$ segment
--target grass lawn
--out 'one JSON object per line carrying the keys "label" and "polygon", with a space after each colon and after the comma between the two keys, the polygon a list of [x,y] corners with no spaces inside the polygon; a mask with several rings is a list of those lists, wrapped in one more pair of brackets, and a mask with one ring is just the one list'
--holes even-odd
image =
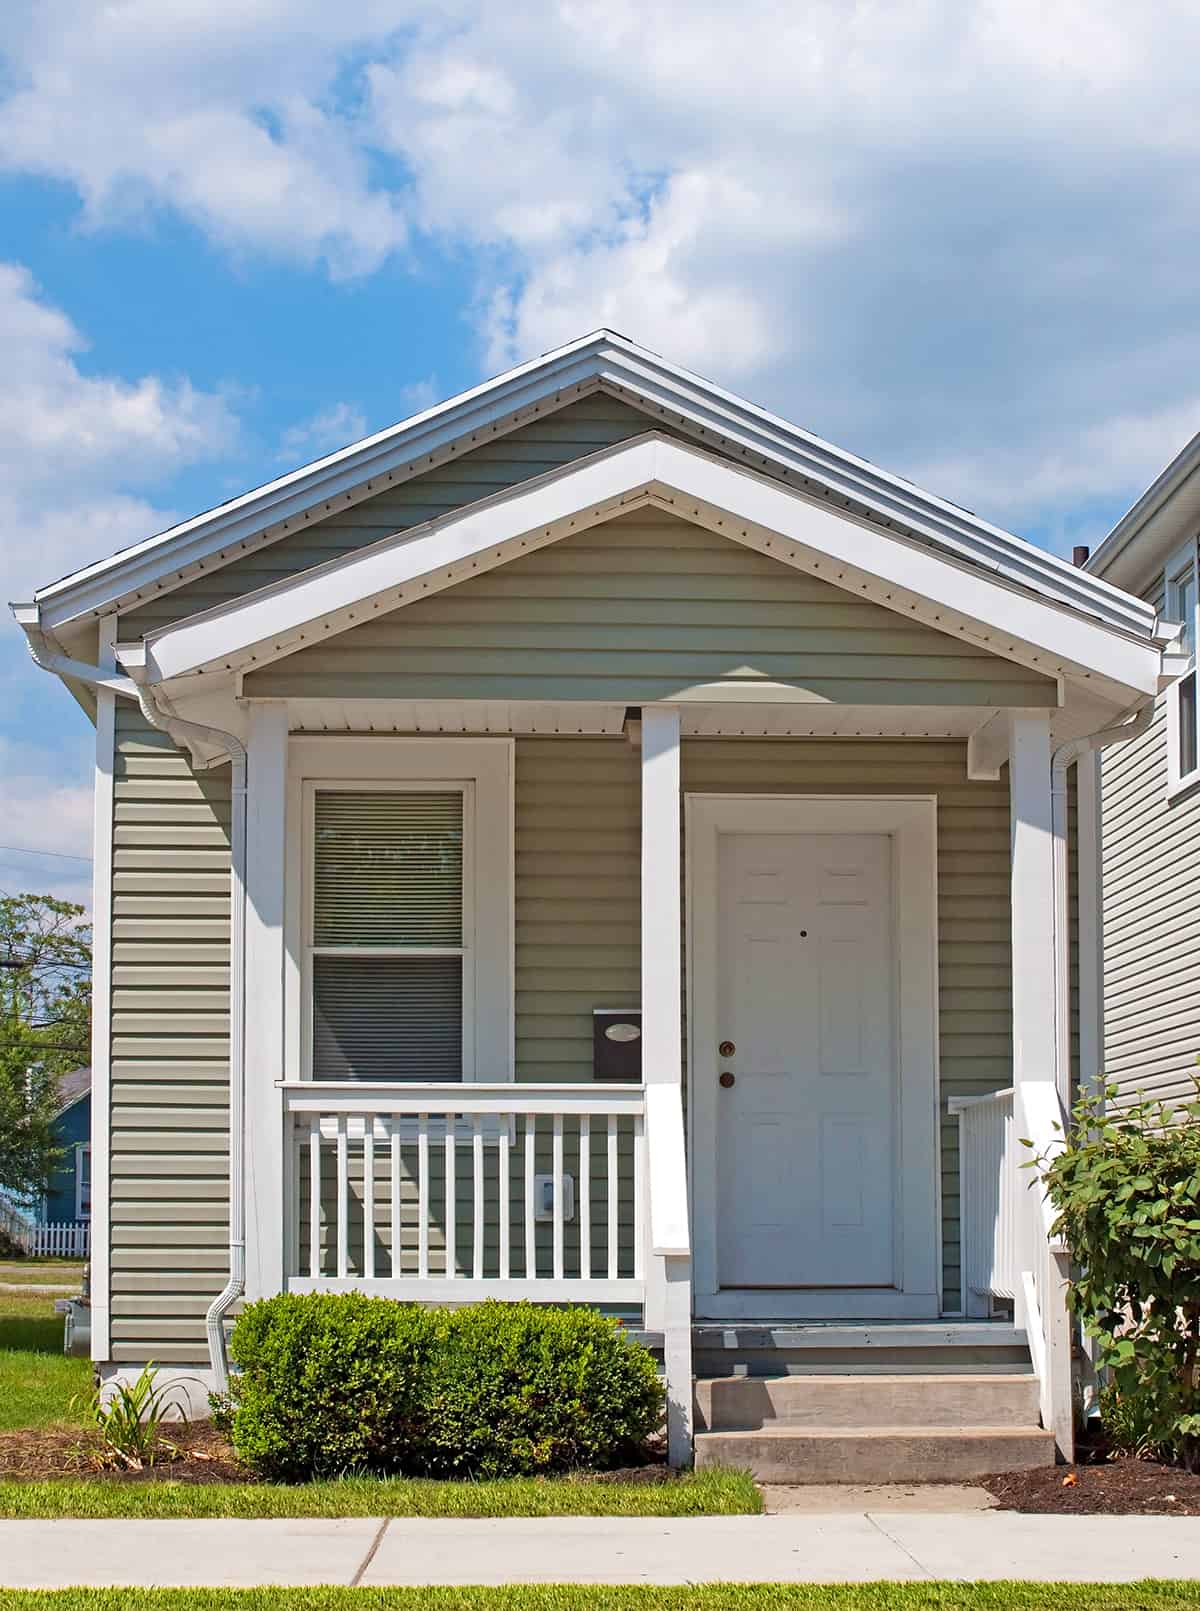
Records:
{"label": "grass lawn", "polygon": [[495,1588],[361,1588],[261,1589],[0,1591],[0,1611],[1156,1611],[1200,1605],[1200,1584],[1180,1582],[1156,1582],[1130,1585],[961,1584],[949,1583],[830,1586],[773,1584],[684,1587],[610,1587],[530,1586]]}
{"label": "grass lawn", "polygon": [[[486,1482],[356,1478],[294,1486],[244,1483],[170,1481],[169,1476],[135,1483],[99,1476],[82,1480],[0,1481],[0,1518],[216,1517],[471,1516],[622,1515],[672,1516],[759,1513],[762,1499],[750,1478],[740,1473],[711,1470],[668,1483],[595,1483],[563,1479],[520,1479]],[[73,1395],[87,1393],[91,1382],[90,1362],[62,1355],[63,1321],[54,1312],[52,1295],[0,1291],[0,1432],[50,1428],[78,1422],[69,1405]]]}
{"label": "grass lawn", "polygon": [[73,1418],[70,1409],[71,1396],[89,1390],[92,1368],[87,1360],[66,1357],[62,1354],[64,1317],[55,1314],[53,1294],[0,1292],[0,1432],[29,1428],[45,1428]]}
{"label": "grass lawn", "polygon": [[694,1473],[669,1483],[599,1483],[559,1478],[510,1479],[480,1482],[354,1478],[292,1486],[229,1483],[191,1484],[166,1481],[133,1484],[101,1479],[84,1481],[0,1482],[0,1518],[254,1518],[387,1516],[406,1517],[532,1517],[562,1515],[666,1516],[760,1513],[762,1499],[752,1480],[742,1473],[716,1470]]}
{"label": "grass lawn", "polygon": [[11,1285],[51,1285],[71,1288],[73,1293],[79,1293],[84,1265],[77,1261],[63,1259],[48,1261],[12,1260],[0,1260],[0,1286]]}

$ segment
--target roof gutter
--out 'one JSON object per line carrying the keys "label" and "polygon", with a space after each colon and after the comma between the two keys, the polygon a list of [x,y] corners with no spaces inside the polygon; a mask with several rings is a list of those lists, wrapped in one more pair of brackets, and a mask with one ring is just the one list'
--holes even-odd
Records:
{"label": "roof gutter", "polygon": [[206,1333],[216,1392],[227,1391],[229,1375],[224,1318],[245,1289],[245,1063],[246,933],[247,754],[241,739],[231,733],[173,715],[168,719],[156,703],[153,689],[54,651],[28,606],[13,609],[25,632],[30,655],[39,669],[103,689],[136,702],[146,722],[178,742],[179,732],[216,744],[228,753],[231,764],[231,904],[229,1104],[230,1114],[229,1174],[229,1273],[227,1282],[206,1313]]}

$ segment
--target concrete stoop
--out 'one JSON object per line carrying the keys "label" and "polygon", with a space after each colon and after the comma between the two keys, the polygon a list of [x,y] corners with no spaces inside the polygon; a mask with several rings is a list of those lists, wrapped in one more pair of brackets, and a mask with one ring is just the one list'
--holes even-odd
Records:
{"label": "concrete stoop", "polygon": [[696,1466],[731,1465],[750,1470],[760,1481],[782,1484],[877,1483],[968,1480],[993,1472],[1029,1469],[1054,1463],[1054,1437],[1038,1425],[1037,1384],[1032,1375],[905,1375],[726,1377],[696,1381]]}

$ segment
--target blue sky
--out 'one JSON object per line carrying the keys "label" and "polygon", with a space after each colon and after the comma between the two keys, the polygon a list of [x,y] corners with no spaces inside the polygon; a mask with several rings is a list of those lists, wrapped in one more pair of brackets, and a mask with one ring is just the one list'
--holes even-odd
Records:
{"label": "blue sky", "polygon": [[[1191,81],[1200,51],[1200,12],[1192,3],[1010,0],[814,0],[790,11],[767,0],[533,0],[517,9],[471,0],[356,0],[9,0],[0,17],[0,348],[7,356],[0,406],[0,579],[9,598],[603,322],[834,440],[1059,551],[1097,538],[1200,425],[1200,321],[1196,316],[1200,112]],[[90,850],[89,728],[59,688],[27,665],[15,628],[0,633],[0,843],[42,853],[0,849],[0,887],[85,892]]]}

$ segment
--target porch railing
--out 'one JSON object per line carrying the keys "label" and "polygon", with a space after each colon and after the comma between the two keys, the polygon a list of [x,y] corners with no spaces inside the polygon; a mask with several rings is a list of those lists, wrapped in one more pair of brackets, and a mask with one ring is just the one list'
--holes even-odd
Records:
{"label": "porch railing", "polygon": [[428,1301],[473,1301],[486,1297],[641,1305],[645,1288],[646,1139],[644,1090],[639,1086],[284,1082],[284,1105],[290,1132],[291,1253],[287,1284],[292,1291],[368,1289],[384,1295]]}
{"label": "porch railing", "polygon": [[986,1312],[991,1298],[1011,1300],[1016,1324],[1026,1331],[1033,1367],[1039,1382],[1042,1422],[1054,1433],[1060,1454],[1069,1461],[1073,1456],[1073,1400],[1070,1320],[1066,1301],[1070,1272],[1068,1250],[1053,1230],[1055,1214],[1035,1171],[1024,1167],[1034,1156],[1044,1157],[1063,1146],[1065,1118],[1056,1087],[1050,1081],[1025,1081],[1016,1087],[981,1098],[951,1099],[950,1111],[958,1115],[960,1146],[960,1229],[964,1300],[968,1313]]}

